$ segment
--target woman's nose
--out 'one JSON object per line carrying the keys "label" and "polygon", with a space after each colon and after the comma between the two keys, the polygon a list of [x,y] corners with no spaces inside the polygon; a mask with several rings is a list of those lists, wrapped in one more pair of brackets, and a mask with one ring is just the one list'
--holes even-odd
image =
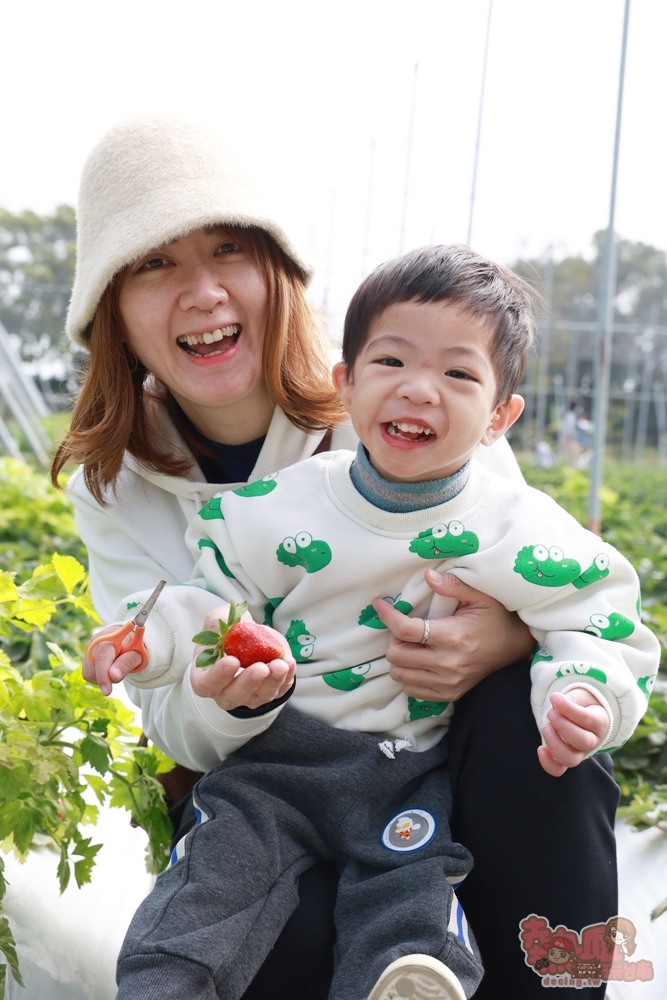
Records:
{"label": "woman's nose", "polygon": [[185,310],[195,308],[203,312],[211,312],[217,305],[224,304],[228,301],[229,297],[227,290],[220,282],[220,275],[204,267],[192,270],[185,278],[184,285],[180,297],[181,308]]}

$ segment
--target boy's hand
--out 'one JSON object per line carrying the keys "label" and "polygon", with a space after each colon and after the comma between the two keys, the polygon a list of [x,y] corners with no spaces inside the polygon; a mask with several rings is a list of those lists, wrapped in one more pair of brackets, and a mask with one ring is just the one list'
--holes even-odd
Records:
{"label": "boy's hand", "polygon": [[583,759],[600,745],[608,729],[609,721],[607,713],[601,704],[588,689],[576,687],[568,691],[565,695],[557,693],[551,695],[551,707],[547,713],[548,722],[541,731],[546,744],[539,747],[537,753],[543,769],[552,776],[559,777],[569,768],[577,766]]}
{"label": "boy's hand", "polygon": [[[89,682],[98,685],[105,696],[111,694],[113,683],[118,683],[129,673],[141,663],[142,658],[139,652],[133,651],[122,653],[117,659],[115,648],[112,643],[99,643],[95,650],[95,660],[90,659],[87,650],[82,665],[82,671],[84,679]],[[119,625],[115,624],[96,631],[95,637],[116,631]],[[133,636],[130,631],[123,641],[124,644],[130,642]]]}
{"label": "boy's hand", "polygon": [[[278,699],[288,692],[294,681],[296,665],[287,641],[281,633],[271,629],[285,650],[283,658],[273,660],[268,663],[259,662],[242,669],[237,657],[223,656],[205,670],[191,665],[190,679],[193,690],[199,697],[211,697],[222,710],[229,711],[241,707],[254,709]],[[226,619],[230,606],[224,605],[209,612],[204,621],[204,628],[217,629],[220,619]],[[247,611],[240,620],[253,621]],[[203,647],[195,646],[195,659],[197,654]]]}

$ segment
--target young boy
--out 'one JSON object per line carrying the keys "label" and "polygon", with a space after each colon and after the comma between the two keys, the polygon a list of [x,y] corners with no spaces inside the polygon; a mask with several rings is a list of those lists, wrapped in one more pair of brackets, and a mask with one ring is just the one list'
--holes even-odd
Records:
{"label": "young boy", "polygon": [[[633,568],[618,552],[585,530],[544,494],[494,476],[471,459],[478,444],[489,445],[518,418],[523,402],[515,395],[533,333],[527,289],[514,275],[463,247],[431,246],[377,268],[355,293],[346,318],[342,361],[334,370],[335,383],[360,439],[357,455],[341,452],[318,456],[207,503],[188,530],[189,546],[198,559],[191,586],[165,590],[147,629],[148,667],[129,678],[140,687],[180,681],[192,657],[191,638],[217,599],[247,601],[254,620],[266,620],[285,636],[298,667],[289,705],[272,703],[263,715],[240,710],[228,716],[229,757],[199,782],[195,794],[200,823],[175,850],[173,861],[131,923],[119,960],[119,997],[241,997],[295,906],[297,876],[321,856],[334,859],[341,871],[336,911],[336,970],[330,996],[336,1000],[391,1000],[398,997],[460,999],[473,994],[483,973],[452,889],[472,867],[469,853],[450,839],[444,736],[452,705],[409,698],[389,674],[379,594],[408,616],[423,620],[422,642],[428,643],[430,620],[454,610],[428,588],[423,569],[431,563],[500,600],[528,624],[540,646],[532,665],[532,703],[547,744],[539,750],[544,768],[552,772],[627,740],[641,716],[659,657],[658,640],[639,622],[639,584]],[[227,657],[218,671],[221,695],[240,665]]]}

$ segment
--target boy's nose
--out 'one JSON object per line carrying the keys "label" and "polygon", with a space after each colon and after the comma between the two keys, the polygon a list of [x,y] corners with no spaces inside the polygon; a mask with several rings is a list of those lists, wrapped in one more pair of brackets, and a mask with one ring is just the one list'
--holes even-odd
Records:
{"label": "boy's nose", "polygon": [[439,395],[434,378],[426,372],[419,372],[409,377],[404,380],[399,389],[399,396],[416,403],[439,404]]}

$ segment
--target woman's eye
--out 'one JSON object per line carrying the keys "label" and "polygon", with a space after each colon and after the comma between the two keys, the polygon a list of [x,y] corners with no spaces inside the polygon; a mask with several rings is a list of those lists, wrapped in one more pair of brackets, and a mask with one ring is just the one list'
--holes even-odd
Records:
{"label": "woman's eye", "polygon": [[141,268],[141,270],[153,270],[158,269],[165,265],[168,261],[164,258],[152,258],[144,263]]}
{"label": "woman's eye", "polygon": [[234,253],[238,253],[241,249],[240,244],[232,241],[227,241],[218,246],[217,253],[225,254],[226,255]]}

